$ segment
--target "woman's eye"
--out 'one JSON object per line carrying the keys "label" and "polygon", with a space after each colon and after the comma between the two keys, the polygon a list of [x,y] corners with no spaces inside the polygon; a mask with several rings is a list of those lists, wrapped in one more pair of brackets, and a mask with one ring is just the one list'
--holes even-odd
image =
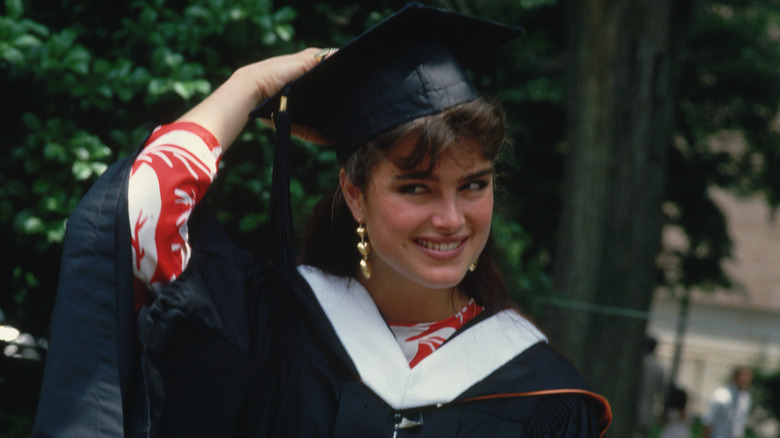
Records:
{"label": "woman's eye", "polygon": [[467,183],[462,187],[464,191],[465,190],[472,191],[476,191],[484,189],[488,186],[488,181],[484,180],[477,180],[475,181],[471,181]]}
{"label": "woman's eye", "polygon": [[409,185],[405,185],[400,187],[399,191],[404,194],[410,194],[414,195],[418,194],[422,194],[426,192],[426,187],[422,185],[416,184],[411,184]]}

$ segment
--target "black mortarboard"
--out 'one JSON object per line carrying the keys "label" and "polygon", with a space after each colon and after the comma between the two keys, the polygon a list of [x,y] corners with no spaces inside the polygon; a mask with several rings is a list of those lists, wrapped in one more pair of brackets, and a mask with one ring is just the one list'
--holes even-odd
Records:
{"label": "black mortarboard", "polygon": [[521,35],[522,29],[435,8],[412,3],[348,43],[318,65],[253,110],[251,116],[269,119],[278,109],[280,97],[285,94],[292,123],[316,128],[334,142],[340,160],[347,158],[352,152],[371,138],[400,124],[477,98],[479,94],[469,80],[462,66],[467,65],[501,45]]}
{"label": "black mortarboard", "polygon": [[[522,28],[497,23],[415,3],[411,3],[348,43],[302,76],[286,85],[279,93],[263,102],[251,112],[250,116],[274,120],[277,130],[277,140],[272,187],[271,214],[272,259],[290,267],[294,266],[292,228],[289,200],[289,167],[287,152],[290,124],[313,127],[326,136],[334,143],[339,161],[343,161],[368,140],[401,124],[479,98],[479,93],[472,84],[463,66],[472,65],[487,53],[522,34]],[[286,110],[279,111],[283,95],[286,101]]]}

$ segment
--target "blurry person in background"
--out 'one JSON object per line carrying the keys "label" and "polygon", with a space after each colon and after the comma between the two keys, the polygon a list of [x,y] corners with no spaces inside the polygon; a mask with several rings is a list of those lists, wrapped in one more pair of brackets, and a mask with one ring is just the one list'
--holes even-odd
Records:
{"label": "blurry person in background", "polygon": [[746,423],[752,404],[752,399],[748,389],[752,381],[753,373],[748,366],[738,366],[733,373],[733,379],[731,383],[715,390],[710,397],[707,409],[702,419],[704,426],[702,433],[702,438],[744,438]]}
{"label": "blurry person in background", "polygon": [[645,336],[645,353],[643,357],[642,381],[639,390],[639,398],[637,408],[636,430],[634,434],[635,438],[642,438],[646,437],[653,427],[657,425],[663,408],[665,374],[665,370],[655,354],[655,350],[657,346],[657,340],[650,336]]}
{"label": "blurry person in background", "polygon": [[691,421],[686,412],[687,398],[687,392],[681,388],[675,387],[670,388],[666,403],[663,421],[664,424],[660,434],[659,438],[689,438],[691,433]]}

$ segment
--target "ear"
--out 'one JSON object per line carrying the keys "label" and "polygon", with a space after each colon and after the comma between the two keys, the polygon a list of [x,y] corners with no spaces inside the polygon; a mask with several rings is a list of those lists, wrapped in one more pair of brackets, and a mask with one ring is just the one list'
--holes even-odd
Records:
{"label": "ear", "polygon": [[361,189],[356,186],[348,177],[344,168],[342,168],[339,173],[340,188],[343,196],[356,222],[360,222],[365,216],[363,212],[365,201],[365,197]]}

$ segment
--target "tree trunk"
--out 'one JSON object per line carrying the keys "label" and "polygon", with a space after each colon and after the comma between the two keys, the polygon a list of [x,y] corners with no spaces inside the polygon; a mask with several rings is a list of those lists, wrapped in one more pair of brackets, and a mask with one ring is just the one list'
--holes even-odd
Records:
{"label": "tree trunk", "polygon": [[659,250],[662,221],[661,205],[665,179],[665,157],[672,135],[674,100],[672,85],[676,63],[673,49],[673,0],[582,0],[569,3],[570,43],[570,65],[568,123],[569,144],[562,218],[554,269],[554,297],[569,305],[552,308],[544,325],[554,345],[559,346],[578,366],[597,392],[604,394],[611,402],[615,419],[608,435],[618,437],[632,437],[635,414],[635,401],[640,379],[646,320],[575,307],[579,303],[595,304],[602,307],[648,311],[656,284],[655,258]]}

